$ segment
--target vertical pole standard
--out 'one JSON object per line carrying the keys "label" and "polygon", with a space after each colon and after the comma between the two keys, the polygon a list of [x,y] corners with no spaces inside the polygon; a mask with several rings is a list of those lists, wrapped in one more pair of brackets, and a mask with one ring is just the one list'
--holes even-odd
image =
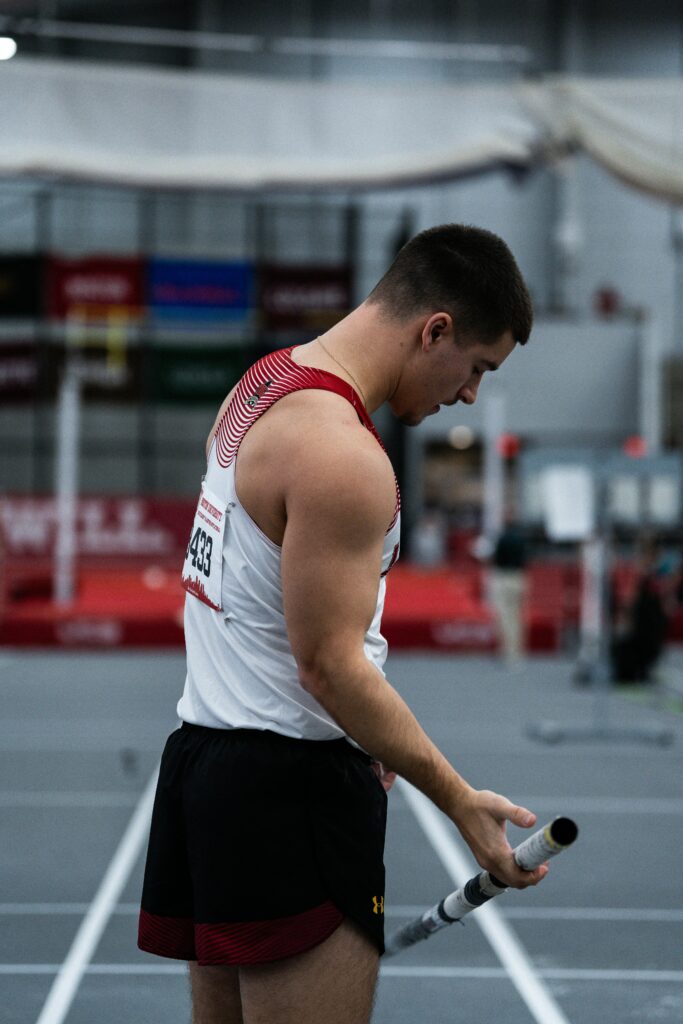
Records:
{"label": "vertical pole standard", "polygon": [[660,453],[662,445],[663,406],[662,399],[663,382],[661,369],[662,355],[662,342],[661,325],[657,317],[650,313],[640,321],[637,330],[639,369],[639,433],[645,442],[648,455],[656,455]]}
{"label": "vertical pole standard", "polygon": [[570,317],[577,317],[580,308],[579,289],[579,276],[582,252],[584,247],[584,235],[580,214],[580,206],[577,158],[571,157],[562,161],[555,169],[556,193],[556,218],[552,235],[554,251],[551,307],[557,312]]}
{"label": "vertical pole standard", "polygon": [[600,655],[600,647],[603,625],[603,586],[602,588],[604,548],[600,538],[594,535],[581,543],[581,586],[579,631],[580,635],[576,674],[577,681],[585,683],[594,682],[596,668]]}
{"label": "vertical pole standard", "polygon": [[484,484],[482,533],[488,542],[494,545],[503,527],[505,497],[504,488],[504,459],[499,447],[499,440],[504,431],[505,423],[505,395],[497,388],[490,384],[483,401],[484,437],[485,444],[484,453]]}
{"label": "vertical pole standard", "polygon": [[57,413],[56,450],[55,506],[57,526],[54,562],[53,595],[56,604],[67,605],[73,601],[75,593],[76,534],[77,516],[79,446],[80,430],[80,378],[78,365],[71,360],[67,349],[67,359],[59,393]]}

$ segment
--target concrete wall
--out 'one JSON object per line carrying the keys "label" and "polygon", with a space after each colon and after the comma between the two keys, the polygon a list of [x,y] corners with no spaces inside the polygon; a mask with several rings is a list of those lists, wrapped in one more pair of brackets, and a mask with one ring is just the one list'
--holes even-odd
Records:
{"label": "concrete wall", "polygon": [[506,430],[554,446],[581,444],[618,444],[639,429],[639,354],[635,327],[627,321],[608,325],[593,323],[571,325],[541,319],[535,326],[527,346],[516,348],[498,372],[485,374],[475,406],[454,405],[425,420],[415,431],[422,439],[442,436],[452,427],[463,423],[481,435],[484,425],[484,408],[487,393],[494,390],[505,397]]}

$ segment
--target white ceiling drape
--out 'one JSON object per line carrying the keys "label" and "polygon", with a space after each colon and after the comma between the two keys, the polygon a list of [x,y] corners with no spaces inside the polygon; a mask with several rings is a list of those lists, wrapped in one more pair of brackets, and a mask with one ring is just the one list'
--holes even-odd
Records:
{"label": "white ceiling drape", "polygon": [[583,150],[621,180],[667,201],[683,202],[683,83],[677,79],[620,80],[562,77],[531,84],[471,85],[419,82],[411,85],[369,81],[324,82],[152,69],[23,57],[0,65],[0,176],[39,176],[155,187],[219,188],[243,191],[378,188],[452,179],[504,166],[526,167],[570,150]]}

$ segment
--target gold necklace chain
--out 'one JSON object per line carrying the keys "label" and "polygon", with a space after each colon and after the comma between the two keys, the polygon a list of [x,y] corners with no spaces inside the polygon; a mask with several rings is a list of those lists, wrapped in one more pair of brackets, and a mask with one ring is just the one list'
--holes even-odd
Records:
{"label": "gold necklace chain", "polygon": [[367,408],[367,402],[362,389],[353,375],[350,370],[341,363],[327,348],[323,343],[319,336],[316,340],[327,355],[331,359],[350,377],[357,389],[363,401],[364,407]]}

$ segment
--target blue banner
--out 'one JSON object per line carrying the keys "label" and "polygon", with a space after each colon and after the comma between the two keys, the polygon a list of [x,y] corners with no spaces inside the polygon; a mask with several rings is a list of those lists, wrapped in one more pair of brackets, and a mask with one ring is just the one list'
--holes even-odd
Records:
{"label": "blue banner", "polygon": [[173,320],[183,321],[238,324],[246,320],[253,304],[254,272],[253,264],[245,262],[192,261],[168,259],[154,259],[149,262],[148,273],[149,304],[153,318],[166,321]]}

